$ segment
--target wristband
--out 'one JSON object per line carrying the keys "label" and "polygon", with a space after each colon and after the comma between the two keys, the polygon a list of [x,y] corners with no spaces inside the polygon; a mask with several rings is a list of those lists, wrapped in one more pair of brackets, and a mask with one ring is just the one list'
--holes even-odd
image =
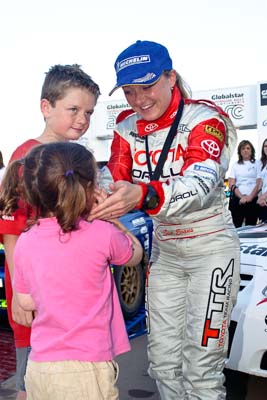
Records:
{"label": "wristband", "polygon": [[146,195],[148,190],[148,189],[147,185],[143,182],[139,182],[138,185],[141,187],[142,191],[142,196],[140,200],[136,206],[134,207],[137,209],[141,209]]}
{"label": "wristband", "polygon": [[235,185],[234,184],[231,188],[231,190],[234,194],[235,189],[239,188]]}
{"label": "wristband", "polygon": [[147,185],[147,192],[142,205],[141,209],[144,211],[148,210],[152,210],[158,207],[160,201],[159,196],[157,192],[153,186],[149,185]]}

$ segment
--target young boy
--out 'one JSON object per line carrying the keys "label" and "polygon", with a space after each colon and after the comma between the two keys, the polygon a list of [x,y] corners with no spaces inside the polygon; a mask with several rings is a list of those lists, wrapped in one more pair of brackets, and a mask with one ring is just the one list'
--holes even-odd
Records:
{"label": "young boy", "polygon": [[[19,146],[12,155],[10,161],[22,158],[31,148],[40,144],[62,141],[77,140],[86,132],[90,124],[90,119],[100,93],[99,86],[77,65],[56,65],[50,68],[46,75],[41,94],[41,101],[40,105],[45,123],[45,127],[43,133],[35,139],[28,140]],[[13,330],[15,343],[17,364],[16,369],[16,386],[18,390],[17,400],[23,400],[27,398],[24,383],[24,378],[30,346],[30,328],[33,317],[32,313],[28,311],[24,311],[19,305],[16,296],[12,289],[12,282],[14,266],[13,261],[14,246],[20,234],[26,226],[26,222],[31,212],[30,208],[21,201],[21,206],[13,215],[11,219],[4,216],[0,219],[0,235],[3,234],[3,238],[5,249],[6,262],[5,269],[5,283],[8,311],[9,323]]]}

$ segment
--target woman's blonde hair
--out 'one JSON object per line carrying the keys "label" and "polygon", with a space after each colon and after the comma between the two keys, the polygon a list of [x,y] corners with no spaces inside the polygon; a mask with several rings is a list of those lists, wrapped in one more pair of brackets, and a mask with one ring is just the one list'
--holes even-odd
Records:
{"label": "woman's blonde hair", "polygon": [[[186,82],[176,70],[175,69],[176,77],[176,85],[178,88],[183,98],[191,98],[192,94],[191,90],[189,86]],[[165,72],[163,74],[167,77],[169,77],[171,71],[174,71],[172,70],[167,70],[169,71],[163,71]]]}

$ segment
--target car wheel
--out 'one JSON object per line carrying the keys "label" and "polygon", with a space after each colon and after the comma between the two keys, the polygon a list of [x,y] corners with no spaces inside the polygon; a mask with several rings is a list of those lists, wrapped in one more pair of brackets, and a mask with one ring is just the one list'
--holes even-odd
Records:
{"label": "car wheel", "polygon": [[122,310],[125,319],[129,319],[133,317],[137,314],[140,307],[144,303],[145,283],[145,275],[143,267],[141,263],[137,265],[129,267],[124,265],[122,266],[115,266],[113,272],[115,281]]}

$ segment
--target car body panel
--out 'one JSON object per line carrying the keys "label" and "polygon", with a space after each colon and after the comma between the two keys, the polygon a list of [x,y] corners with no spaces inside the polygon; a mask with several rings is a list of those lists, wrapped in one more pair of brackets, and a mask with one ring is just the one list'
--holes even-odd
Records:
{"label": "car body panel", "polygon": [[128,213],[120,218],[120,220],[126,227],[129,230],[138,238],[142,245],[146,254],[147,258],[150,258],[152,238],[153,228],[153,223],[150,217],[142,211],[135,210],[129,213]]}
{"label": "car body panel", "polygon": [[231,320],[231,324],[234,328],[232,332],[231,344],[229,352],[229,357],[226,366],[231,369],[238,370],[249,374],[263,377],[267,377],[267,224],[240,228],[237,230],[240,238],[241,264],[241,276],[240,289],[235,307],[232,312]]}

